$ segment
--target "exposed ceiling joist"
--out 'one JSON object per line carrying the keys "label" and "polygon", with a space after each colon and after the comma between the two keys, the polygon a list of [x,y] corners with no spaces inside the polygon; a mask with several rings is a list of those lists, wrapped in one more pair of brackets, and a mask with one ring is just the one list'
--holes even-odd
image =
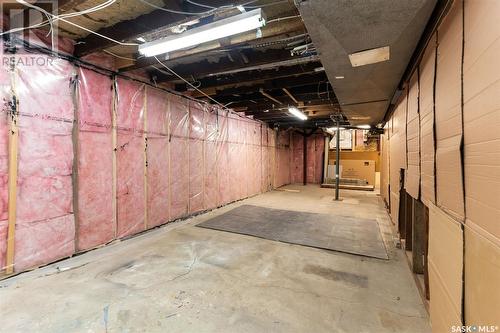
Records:
{"label": "exposed ceiling joist", "polygon": [[[166,61],[165,64],[171,68],[182,77],[191,77],[195,76],[196,79],[206,77],[210,75],[214,76],[227,71],[236,70],[244,70],[245,67],[255,69],[261,66],[267,67],[269,65],[276,64],[277,59],[295,60],[302,61],[300,60],[307,61],[307,59],[303,59],[299,57],[292,56],[288,50],[280,49],[269,49],[265,51],[258,51],[252,50],[245,53],[252,65],[250,66],[246,66],[239,62],[234,62],[227,57],[221,58],[216,62],[211,62],[206,59],[195,63],[174,65]],[[157,71],[154,72],[157,77],[157,82],[173,81],[179,79],[173,75],[169,76],[165,75]]]}
{"label": "exposed ceiling joist", "polygon": [[[314,73],[310,74],[306,74],[297,76],[271,80],[253,82],[242,86],[235,86],[219,89],[218,87],[205,89],[201,83],[199,88],[206,93],[217,97],[224,96],[228,96],[236,94],[246,94],[260,91],[262,89],[267,91],[281,89],[283,92],[287,91],[287,95],[290,94],[289,88],[291,88],[314,84],[318,84],[320,82],[326,82],[327,79],[325,73]],[[195,93],[192,97],[202,97],[201,93]],[[299,101],[295,101],[296,105]]]}
{"label": "exposed ceiling joist", "polygon": [[[243,72],[235,74],[230,74],[223,76],[213,76],[204,78],[199,80],[200,86],[205,89],[208,88],[236,85],[245,85],[254,82],[258,82],[268,80],[274,80],[284,78],[288,78],[300,75],[315,73],[315,69],[321,66],[321,62],[311,62],[309,63],[286,67],[281,67],[265,70],[258,70]],[[187,84],[176,84],[175,89],[182,92],[187,90]]]}
{"label": "exposed ceiling joist", "polygon": [[[203,17],[199,15],[193,15],[191,16],[169,12],[158,9],[140,16],[134,19],[122,21],[112,26],[100,29],[98,33],[109,37],[116,40],[122,41],[133,40],[143,35],[159,29],[163,29]],[[117,45],[111,41],[98,36],[93,33],[79,41],[75,48],[75,55],[79,57]],[[199,11],[199,7],[186,7],[181,5],[182,1],[174,0],[176,1],[168,1],[166,8],[180,11],[193,12]],[[235,1],[219,0],[213,0],[211,6],[218,7],[233,4]],[[65,0],[68,2],[76,1],[78,0]],[[241,0],[236,3],[243,3]]]}
{"label": "exposed ceiling joist", "polygon": [[[311,84],[293,88],[290,88],[293,93],[294,97],[300,102],[305,102],[312,99],[318,99],[322,98],[331,100],[336,101],[335,96],[330,88],[329,93],[326,91],[318,90],[318,84],[314,83],[315,84]],[[239,95],[217,96],[216,97],[217,100],[224,103],[231,102],[235,102],[235,104],[246,103],[259,103],[259,101],[266,101],[266,98],[263,98],[259,91],[246,94]],[[281,99],[288,99],[283,91],[280,89],[272,92],[266,92],[274,98],[278,98],[282,103]]]}
{"label": "exposed ceiling joist", "polygon": [[290,98],[294,103],[298,104],[299,102],[289,91],[287,88],[282,88],[283,92],[285,92]]}
{"label": "exposed ceiling joist", "polygon": [[275,102],[280,105],[281,105],[284,103],[280,101],[268,94],[262,89],[260,89],[259,92],[264,96],[270,100]]}

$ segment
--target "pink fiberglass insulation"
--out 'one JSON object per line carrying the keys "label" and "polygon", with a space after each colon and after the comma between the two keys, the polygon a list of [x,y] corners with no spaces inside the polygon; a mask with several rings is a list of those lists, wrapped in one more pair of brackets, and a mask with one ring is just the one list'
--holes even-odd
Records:
{"label": "pink fiberglass insulation", "polygon": [[[0,272],[5,265],[5,255],[7,243],[8,215],[8,135],[9,131],[8,114],[10,110],[9,102],[11,102],[10,85],[10,74],[7,70],[6,66],[0,66],[0,97],[1,101],[0,116]],[[0,45],[1,48],[4,45]]]}
{"label": "pink fiberglass insulation", "polygon": [[59,217],[27,223],[17,224],[15,234],[15,271],[18,272],[46,264],[71,255],[74,253],[74,234],[75,230],[74,217],[71,213]]}
{"label": "pink fiberglass insulation", "polygon": [[189,203],[190,213],[198,212],[204,210],[204,175],[205,177],[204,164],[205,116],[204,108],[203,104],[191,101],[189,104],[190,116],[189,125],[189,164],[190,168],[189,179]]}
{"label": "pink fiberglass insulation", "polygon": [[[307,138],[307,183],[312,183],[316,184],[322,182],[322,173],[324,153],[324,139],[322,135],[312,135]],[[294,132],[292,135],[292,149],[291,153],[292,157],[290,169],[291,171],[291,183],[303,183],[303,168],[304,164],[303,157],[304,159],[303,150],[303,136]]]}
{"label": "pink fiberglass insulation", "polygon": [[218,192],[218,207],[231,202],[231,181],[229,163],[230,160],[229,155],[228,130],[228,123],[227,112],[219,110],[218,124],[219,128],[219,135],[217,143],[217,166]]}
{"label": "pink fiberglass insulation", "polygon": [[303,164],[304,166],[303,159],[304,155],[303,154],[303,136],[297,133],[292,133],[292,148],[291,155],[292,153],[291,176],[291,183],[303,183]]}
{"label": "pink fiberglass insulation", "polygon": [[277,159],[276,157],[277,153],[276,144],[277,132],[271,128],[267,128],[268,136],[267,134],[268,146],[268,153],[269,165],[268,169],[269,173],[269,183],[271,188],[274,188],[276,183],[276,173],[277,165],[276,167]]}
{"label": "pink fiberglass insulation", "polygon": [[160,90],[149,87],[146,88],[147,130],[147,199],[148,217],[147,222],[149,228],[166,223],[169,219],[169,206],[170,200],[169,185],[169,153],[168,130],[169,113],[168,112],[168,94]]}
{"label": "pink fiberglass insulation", "polygon": [[145,85],[123,79],[117,79],[117,147],[116,151],[117,167],[117,238],[134,234],[140,231],[144,230],[145,204],[144,177],[144,152],[145,144],[143,136],[144,122],[144,93]]}
{"label": "pink fiberglass insulation", "polygon": [[212,209],[217,207],[218,188],[217,169],[217,146],[218,134],[217,109],[205,113],[205,128],[206,136],[204,150],[204,209]]}
{"label": "pink fiberglass insulation", "polygon": [[255,195],[261,193],[262,175],[262,161],[261,150],[260,146],[254,145],[248,147],[251,149],[252,155],[252,165],[251,163],[252,174],[250,177],[251,181],[249,184],[248,192],[249,191],[248,195]]}
{"label": "pink fiberglass insulation", "polygon": [[189,211],[189,173],[190,169],[189,160],[189,115],[188,100],[169,94],[170,102],[171,131],[170,152],[170,192],[171,196],[170,213],[171,220],[179,218],[187,215]]}
{"label": "pink fiberglass insulation", "polygon": [[46,263],[71,255],[74,251],[74,221],[72,205],[73,192],[72,187],[72,176],[73,153],[72,133],[74,114],[70,84],[72,77],[72,66],[64,60],[45,57],[45,66],[38,67],[21,65],[17,68],[19,77],[17,81],[17,95],[19,99],[19,132],[16,227],[15,244],[15,270],[20,271]]}
{"label": "pink fiberglass insulation", "polygon": [[261,173],[261,192],[266,192],[269,187],[269,164],[268,141],[268,134],[267,127],[261,124],[261,166],[262,164]]}
{"label": "pink fiberglass insulation", "polygon": [[260,123],[253,121],[249,122],[249,126],[247,129],[247,144],[249,160],[248,163],[250,170],[248,177],[249,178],[248,187],[248,196],[255,195],[261,192],[262,173],[261,146],[261,132]]}
{"label": "pink fiberglass insulation", "polygon": [[290,183],[290,132],[280,131],[278,133],[276,152],[277,157],[276,164],[276,188]]}
{"label": "pink fiberglass insulation", "polygon": [[315,183],[315,179],[316,167],[317,161],[315,160],[316,156],[316,144],[314,135],[307,138],[307,177],[306,179],[307,183]]}
{"label": "pink fiberglass insulation", "polygon": [[79,120],[78,147],[78,213],[77,250],[86,250],[106,243],[114,239],[115,226],[112,202],[113,190],[113,153],[111,128],[112,122],[112,82],[109,77],[80,67],[78,85],[78,110]]}
{"label": "pink fiberglass insulation", "polygon": [[315,156],[316,165],[315,174],[315,179],[314,183],[319,184],[323,183],[323,178],[324,156],[324,143],[325,143],[323,135],[320,134],[315,136],[315,147],[316,145]]}
{"label": "pink fiberglass insulation", "polygon": [[238,182],[239,172],[238,168],[242,166],[238,164],[239,154],[239,141],[240,141],[238,128],[236,119],[235,115],[228,113],[227,118],[227,163],[226,171],[227,171],[229,179],[228,187],[226,189],[229,203],[238,199],[240,189],[240,185]]}
{"label": "pink fiberglass insulation", "polygon": [[246,135],[248,123],[240,117],[235,115],[236,119],[236,123],[235,123],[238,141],[237,147],[236,160],[231,166],[236,169],[237,175],[237,181],[232,185],[237,185],[238,189],[235,200],[239,200],[248,196],[247,191],[247,184],[249,175],[248,170],[247,152]]}

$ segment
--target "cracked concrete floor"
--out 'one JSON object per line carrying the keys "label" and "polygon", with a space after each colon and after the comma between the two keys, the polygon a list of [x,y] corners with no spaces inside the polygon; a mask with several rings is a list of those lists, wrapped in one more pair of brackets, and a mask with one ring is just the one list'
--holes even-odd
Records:
{"label": "cracked concrete floor", "polygon": [[[373,192],[342,191],[343,202],[333,202],[333,190],[312,186],[289,185],[281,190],[262,194],[192,218],[156,229],[134,238],[113,244],[0,282],[0,313],[1,331],[9,332],[430,332],[428,318],[403,253],[392,245],[392,227],[380,198]],[[250,204],[276,208],[374,218],[379,222],[390,259],[382,260],[282,243],[197,227],[193,225],[242,204]]]}

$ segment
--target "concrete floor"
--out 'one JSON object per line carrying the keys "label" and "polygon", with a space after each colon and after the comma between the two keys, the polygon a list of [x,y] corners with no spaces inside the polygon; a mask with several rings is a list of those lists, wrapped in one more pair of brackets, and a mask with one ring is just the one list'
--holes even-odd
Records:
{"label": "concrete floor", "polygon": [[[391,223],[378,195],[368,192],[342,191],[343,202],[333,202],[333,190],[312,186],[291,185],[281,189],[241,201],[211,212],[165,226],[136,237],[0,282],[0,331],[9,332],[430,332],[428,318],[402,251],[394,248]],[[379,222],[390,260],[382,260],[282,243],[197,227],[193,225],[242,204],[251,204],[277,208],[374,218]]]}

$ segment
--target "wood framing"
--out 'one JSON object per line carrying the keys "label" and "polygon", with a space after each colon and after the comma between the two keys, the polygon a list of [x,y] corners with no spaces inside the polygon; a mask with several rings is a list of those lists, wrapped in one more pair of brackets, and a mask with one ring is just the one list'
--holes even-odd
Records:
{"label": "wood framing", "polygon": [[147,132],[148,128],[147,115],[147,92],[148,88],[145,84],[144,89],[143,114],[143,133],[142,133],[144,145],[143,157],[144,161],[143,175],[144,191],[144,229],[147,230],[148,228],[148,182],[147,184],[148,179],[147,175],[148,171],[148,156],[147,152],[148,148],[148,139]]}
{"label": "wood framing", "polygon": [[19,133],[18,120],[19,103],[16,93],[16,85],[15,68],[11,72],[11,83],[12,103],[9,116],[9,127],[8,158],[8,228],[7,239],[6,262],[5,274],[10,274],[14,273],[15,237],[16,220],[17,188],[18,156]]}
{"label": "wood framing", "polygon": [[113,211],[114,227],[114,239],[118,238],[117,237],[118,222],[117,213],[117,106],[117,102],[116,77],[113,77],[112,80],[112,128],[112,145],[113,149],[112,152],[113,156],[112,161],[112,207]]}

